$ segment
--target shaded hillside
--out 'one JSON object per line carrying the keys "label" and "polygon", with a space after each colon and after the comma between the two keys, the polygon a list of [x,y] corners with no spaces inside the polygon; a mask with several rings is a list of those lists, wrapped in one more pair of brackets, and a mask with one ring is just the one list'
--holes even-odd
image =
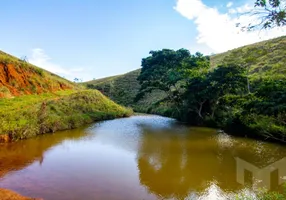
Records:
{"label": "shaded hillside", "polygon": [[[250,79],[259,79],[266,76],[270,76],[275,79],[281,77],[286,77],[286,36],[285,36],[265,41],[235,49],[227,52],[211,56],[211,65],[213,69],[216,66],[225,62],[230,62],[238,63],[248,68]],[[153,92],[145,96],[140,102],[134,103],[133,99],[134,99],[139,90],[140,86],[137,78],[140,73],[140,69],[134,71],[121,75],[109,77],[102,79],[95,80],[84,83],[83,84],[89,88],[97,89],[101,91],[106,95],[116,102],[123,105],[133,107],[136,111],[143,112],[148,112],[151,110],[156,113],[160,113],[160,109],[167,109],[153,104],[166,96],[164,93],[159,91]]]}
{"label": "shaded hillside", "polygon": [[53,92],[61,90],[72,89],[76,87],[73,83],[45,70],[30,64],[24,60],[22,60],[0,51],[0,97],[4,97],[17,96],[29,94],[37,94],[49,92]]}
{"label": "shaded hillside", "polygon": [[111,99],[116,100],[117,103],[124,105],[131,105],[135,96],[139,90],[140,86],[139,82],[136,80],[140,73],[140,69],[134,71],[132,71],[126,74],[115,76],[105,78],[91,81],[84,83],[88,88],[97,89],[101,91],[104,94],[110,97]]}
{"label": "shaded hillside", "polygon": [[86,86],[90,89],[96,89],[100,91],[109,97],[113,100],[122,105],[128,106],[133,108],[138,111],[146,111],[146,105],[151,105],[159,100],[165,94],[160,91],[154,91],[151,96],[147,95],[148,97],[143,99],[139,102],[135,104],[134,99],[140,89],[140,85],[137,79],[140,73],[140,69],[121,75],[109,77],[102,79],[95,80],[83,83]]}

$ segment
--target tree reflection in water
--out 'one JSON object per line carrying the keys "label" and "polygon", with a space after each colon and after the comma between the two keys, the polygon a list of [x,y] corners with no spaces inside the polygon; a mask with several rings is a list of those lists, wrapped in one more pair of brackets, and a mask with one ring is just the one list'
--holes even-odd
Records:
{"label": "tree reflection in water", "polygon": [[190,128],[178,125],[171,128],[159,129],[154,129],[141,125],[143,131],[137,159],[139,172],[140,183],[146,187],[148,191],[162,198],[169,198],[184,199],[191,196],[204,196],[209,198],[220,197],[227,195],[232,195],[235,193],[242,192],[248,185],[242,185],[237,182],[236,171],[236,157],[243,159],[260,168],[278,160],[286,156],[286,152],[284,147],[277,145],[264,143],[241,138],[237,139],[223,134],[216,134],[214,130],[201,128]]}

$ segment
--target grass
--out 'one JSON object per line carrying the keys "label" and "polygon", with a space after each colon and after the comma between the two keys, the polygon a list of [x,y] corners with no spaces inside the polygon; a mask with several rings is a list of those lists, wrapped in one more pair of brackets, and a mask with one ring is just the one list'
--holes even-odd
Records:
{"label": "grass", "polygon": [[231,61],[244,66],[249,70],[250,79],[254,80],[262,78],[271,76],[273,78],[286,78],[286,69],[285,65],[286,61],[286,36],[282,36],[274,39],[268,40],[250,45],[245,46],[223,53],[211,56],[211,67],[214,68],[218,65],[226,61]]}
{"label": "grass", "polygon": [[94,90],[85,90],[76,92],[76,91],[69,90],[60,92],[37,95],[31,95],[16,97],[12,99],[0,99],[0,104],[1,108],[0,113],[0,135],[8,135],[11,140],[16,140],[29,138],[41,134],[54,132],[59,130],[63,130],[75,128],[85,124],[100,120],[111,119],[119,117],[125,117],[131,115],[132,111],[116,104],[98,91]]}
{"label": "grass", "polygon": [[[286,69],[285,65],[286,61],[286,36],[281,37],[238,48],[227,52],[211,56],[211,69],[215,68],[218,65],[230,60],[233,62],[241,64],[249,69],[249,79],[254,82],[258,79],[269,77],[274,79],[285,78],[286,76]],[[165,94],[159,91],[155,91],[147,95],[140,101],[136,103],[133,100],[139,90],[140,86],[137,78],[140,73],[140,69],[121,75],[104,78],[83,83],[83,85],[89,88],[97,89],[101,91],[106,95],[116,102],[122,105],[132,107],[135,111],[142,112],[162,114],[169,112],[168,105],[156,105],[155,102],[164,98]]]}
{"label": "grass", "polygon": [[31,64],[24,60],[19,59],[4,52],[0,51],[0,142],[6,142],[29,138],[41,134],[54,132],[60,130],[72,129],[91,122],[100,120],[111,119],[118,117],[123,117],[131,115],[132,111],[116,104],[98,91],[94,90],[86,90],[81,86],[71,82],[52,73]]}
{"label": "grass", "polygon": [[140,73],[140,70],[136,70],[130,72],[126,74],[115,76],[109,77],[102,79],[95,80],[84,83],[83,84],[89,88],[93,89],[97,89],[99,90],[109,97],[114,100],[118,103],[126,106],[130,106],[133,105],[133,100],[137,93],[140,87],[140,83],[136,80]]}
{"label": "grass", "polygon": [[150,109],[150,106],[161,99],[161,97],[165,97],[164,92],[159,91],[155,91],[150,94],[146,97],[140,101],[135,103],[134,99],[140,89],[140,85],[136,78],[139,76],[141,70],[138,69],[125,74],[91,81],[82,84],[90,89],[97,89],[117,103],[128,107],[132,107],[135,111],[140,112],[148,112],[148,109]]}

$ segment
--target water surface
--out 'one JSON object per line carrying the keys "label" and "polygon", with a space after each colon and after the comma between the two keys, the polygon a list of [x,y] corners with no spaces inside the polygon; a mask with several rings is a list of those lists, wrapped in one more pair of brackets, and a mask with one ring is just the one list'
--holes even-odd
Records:
{"label": "water surface", "polygon": [[275,144],[265,143],[244,138],[236,138],[223,134],[218,134],[216,130],[205,128],[195,128],[180,124],[173,119],[150,115],[146,115],[100,122],[78,129],[60,132],[10,144],[0,144],[0,188],[5,188],[13,190],[25,196],[40,197],[46,200],[70,200],[74,199],[97,200],[107,199],[114,200],[142,199],[146,200],[153,199],[232,199],[234,195],[241,193],[252,195],[252,188],[264,187],[270,190],[279,190],[281,185],[286,179],[286,147]]}

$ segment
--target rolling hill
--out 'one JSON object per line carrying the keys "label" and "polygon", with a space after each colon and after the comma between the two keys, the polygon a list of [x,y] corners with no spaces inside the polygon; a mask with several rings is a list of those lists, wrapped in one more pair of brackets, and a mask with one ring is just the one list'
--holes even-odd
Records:
{"label": "rolling hill", "polygon": [[75,128],[87,123],[100,120],[122,117],[130,115],[132,111],[116,104],[101,93],[95,90],[86,90],[81,86],[64,79],[52,73],[5,53],[0,50],[0,143],[27,138],[41,134],[54,132],[59,130],[63,130]]}
{"label": "rolling hill", "polygon": [[[261,42],[234,49],[224,53],[213,55],[210,57],[212,69],[225,62],[234,62],[247,67],[251,81],[265,77],[270,76],[274,79],[283,77],[286,78],[286,35],[281,37]],[[81,83],[86,87],[99,90],[116,102],[120,104],[134,108],[135,111],[142,112],[147,112],[160,113],[162,109],[168,109],[158,106],[154,106],[154,103],[165,97],[164,93],[157,91],[151,93],[147,95],[140,101],[135,104],[133,100],[138,92],[140,87],[137,77],[140,73],[140,69],[121,75]]]}

